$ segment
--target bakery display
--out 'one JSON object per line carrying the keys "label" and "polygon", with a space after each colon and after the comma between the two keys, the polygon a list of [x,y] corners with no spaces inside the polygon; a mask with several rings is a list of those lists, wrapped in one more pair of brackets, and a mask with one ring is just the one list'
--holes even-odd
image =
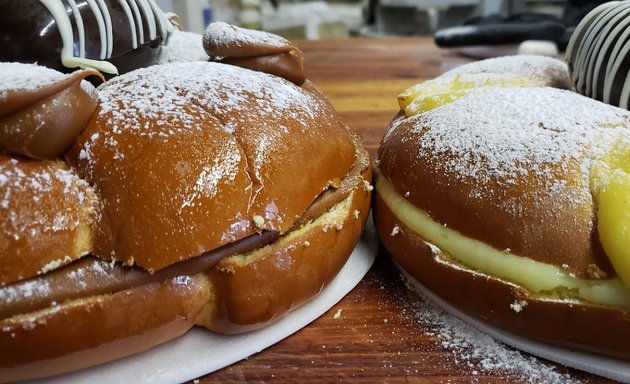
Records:
{"label": "bakery display", "polygon": [[[311,299],[334,278],[349,257],[364,227],[370,204],[371,165],[357,135],[341,121],[329,101],[307,80],[300,86],[279,76],[221,63],[199,61],[150,66],[117,76],[99,87],[97,111],[62,158],[54,160],[32,160],[10,151],[0,157],[0,209],[3,213],[1,245],[3,249],[0,289],[0,381],[31,379],[83,368],[133,354],[177,337],[196,325],[221,333],[241,333],[264,327]],[[18,84],[12,92],[0,94],[3,106],[27,90]],[[69,112],[77,105],[67,105]]]}
{"label": "bakery display", "polygon": [[604,102],[627,109],[630,109],[630,63],[629,59],[630,23],[630,4],[622,1],[612,1],[600,5],[588,14],[579,24],[571,37],[566,53],[567,61],[577,92]]}
{"label": "bakery display", "polygon": [[[629,112],[556,86],[563,84],[569,88],[567,67],[560,61],[529,56],[516,56],[469,64],[439,77],[431,83],[410,88],[399,96],[401,112],[394,118],[383,139],[378,154],[374,221],[383,243],[399,266],[433,293],[460,310],[480,320],[522,336],[566,347],[626,359],[630,358],[627,314],[630,309],[628,246],[630,183],[627,158],[630,151]],[[533,72],[555,75],[530,80]],[[505,66],[518,75],[505,77]],[[543,66],[548,70],[522,70]],[[481,72],[486,80],[478,81]]]}
{"label": "bakery display", "polygon": [[60,0],[8,0],[0,3],[0,14],[2,18],[0,25],[0,61],[12,62],[33,63],[66,72],[79,68],[94,68],[108,75],[112,75],[155,64],[173,26],[153,0],[143,1],[136,0],[128,1],[104,0],[100,1],[82,0],[65,2]]}

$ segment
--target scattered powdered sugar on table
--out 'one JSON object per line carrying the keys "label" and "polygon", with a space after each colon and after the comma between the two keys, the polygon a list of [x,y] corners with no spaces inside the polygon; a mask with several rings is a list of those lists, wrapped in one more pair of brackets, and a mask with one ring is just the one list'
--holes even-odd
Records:
{"label": "scattered powdered sugar on table", "polygon": [[39,66],[20,63],[6,63],[0,63],[0,100],[6,98],[8,92],[17,90],[29,92],[34,92],[43,87],[49,85],[53,82],[63,79],[65,75],[59,72],[49,68]]}
{"label": "scattered powdered sugar on table", "polygon": [[456,362],[463,363],[470,369],[473,376],[470,381],[477,382],[482,378],[475,379],[481,372],[492,373],[499,371],[515,377],[508,380],[529,383],[575,383],[579,382],[572,375],[558,372],[555,368],[528,354],[522,353],[507,346],[451,315],[432,302],[414,287],[413,283],[401,276],[408,288],[417,295],[417,301],[413,303],[415,320],[421,323],[426,328],[421,330],[430,336],[435,336],[439,339],[441,347],[453,353],[452,357]]}

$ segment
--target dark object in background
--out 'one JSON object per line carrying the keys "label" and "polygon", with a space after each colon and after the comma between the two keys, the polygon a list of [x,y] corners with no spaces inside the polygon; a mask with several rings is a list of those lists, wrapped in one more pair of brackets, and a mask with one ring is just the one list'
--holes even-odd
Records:
{"label": "dark object in background", "polygon": [[577,26],[582,19],[592,10],[599,5],[610,0],[598,0],[594,1],[590,0],[568,0],[564,10],[563,16],[563,20],[564,24],[568,27],[573,27]]}
{"label": "dark object in background", "polygon": [[504,17],[500,15],[493,15],[471,19],[462,26],[443,29],[436,32],[434,38],[437,45],[441,47],[459,47],[479,45],[491,45],[518,44],[527,40],[545,40],[555,42],[560,51],[564,51],[567,45],[574,28],[584,16],[594,8],[607,0],[590,1],[586,0],[569,0],[566,5],[561,19],[552,15],[540,13],[522,13]]}
{"label": "dark object in background", "polygon": [[437,31],[434,37],[437,45],[443,47],[454,47],[476,45],[486,45],[517,44],[526,40],[545,40],[558,41],[564,36],[566,29],[559,19],[549,15],[528,13],[504,18],[496,14],[485,18],[477,18],[469,21],[462,26],[449,28]]}

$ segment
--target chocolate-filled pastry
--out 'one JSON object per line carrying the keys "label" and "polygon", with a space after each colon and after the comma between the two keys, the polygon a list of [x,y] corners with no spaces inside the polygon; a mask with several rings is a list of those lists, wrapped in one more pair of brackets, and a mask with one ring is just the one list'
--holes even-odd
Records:
{"label": "chocolate-filled pastry", "polygon": [[298,85],[302,85],[306,79],[302,54],[299,48],[280,36],[265,32],[237,27],[223,22],[215,22],[208,26],[203,37],[203,45],[211,60],[272,74],[286,79]]}
{"label": "chocolate-filled pastry", "polygon": [[154,0],[142,1],[136,0],[126,1],[104,0],[100,1],[82,0],[71,1],[53,0],[7,0],[0,2],[0,61],[30,63],[34,63],[66,72],[79,68],[93,68],[110,75],[127,72],[134,69],[151,65],[156,63],[161,49],[173,27]]}
{"label": "chocolate-filled pastry", "polygon": [[82,70],[66,75],[51,69],[35,65],[16,63],[0,63],[0,152],[38,159],[58,159],[72,145],[94,114],[98,103],[98,99],[95,88],[84,79],[89,76],[102,77],[99,72],[92,70]]}
{"label": "chocolate-filled pastry", "polygon": [[[52,179],[67,183],[57,193],[71,193],[62,201],[51,195],[49,231],[55,231],[54,223],[76,223],[87,231],[77,256],[65,257],[69,251],[58,253],[55,259],[27,261],[36,267],[15,269],[24,263],[20,246],[41,239],[35,231],[30,238],[4,243],[0,290],[0,381],[12,381],[53,375],[105,362],[142,351],[181,335],[195,325],[226,334],[252,331],[273,322],[317,295],[343,267],[360,236],[369,212],[371,172],[370,160],[357,135],[344,124],[325,97],[308,81],[300,87],[279,77],[226,64],[199,61],[158,65],[120,75],[99,87],[100,108],[65,156],[71,175]],[[12,171],[8,178],[0,175],[0,212],[10,219],[2,221],[4,241],[14,233],[5,228],[29,228],[35,201],[31,196],[46,188],[28,180],[27,171]],[[27,167],[25,159],[1,159],[13,167]],[[49,257],[44,243],[38,243],[37,257]],[[94,198],[81,204],[73,202],[74,194]],[[72,185],[74,178],[82,180],[79,189]],[[85,223],[72,215],[85,213]]]}
{"label": "chocolate-filled pastry", "polygon": [[[425,287],[456,308],[482,321],[525,337],[573,349],[630,359],[630,254],[630,218],[630,113],[571,91],[548,87],[559,79],[550,78],[541,83],[484,73],[486,82],[478,81],[478,67],[490,67],[491,62],[471,64],[436,78],[432,86],[418,86],[404,92],[399,99],[402,111],[392,122],[379,148],[374,219],[381,240],[399,266]],[[493,60],[499,73],[510,62],[521,68],[531,68],[533,57],[520,57]],[[483,85],[462,93],[461,84],[473,84]]]}

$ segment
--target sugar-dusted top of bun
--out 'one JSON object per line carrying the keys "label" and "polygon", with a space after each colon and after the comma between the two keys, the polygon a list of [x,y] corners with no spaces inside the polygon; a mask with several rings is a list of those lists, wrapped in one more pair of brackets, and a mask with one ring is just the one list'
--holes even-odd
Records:
{"label": "sugar-dusted top of bun", "polygon": [[439,77],[479,73],[506,74],[513,74],[541,81],[553,87],[564,89],[571,89],[573,86],[570,77],[567,64],[563,61],[551,57],[536,55],[513,55],[486,59],[466,64],[448,71]]}
{"label": "sugar-dusted top of bun", "polygon": [[174,30],[169,35],[166,45],[162,47],[158,60],[160,64],[175,62],[206,61],[210,59],[203,48],[202,40],[203,36],[201,34],[185,31]]}
{"label": "sugar-dusted top of bun", "polygon": [[65,168],[61,162],[18,160],[0,154],[0,215],[3,219],[0,224],[0,286],[47,272],[82,256],[90,251],[91,225],[96,213],[97,205],[93,192],[87,183]]}
{"label": "sugar-dusted top of bun", "polygon": [[237,27],[224,22],[214,22],[209,25],[204,33],[204,41],[210,42],[214,46],[223,47],[261,45],[279,47],[283,47],[290,44],[288,40],[278,35],[262,31]]}
{"label": "sugar-dusted top of bun", "polygon": [[[630,113],[581,96],[573,92],[547,88],[507,88],[490,90],[481,94],[471,96],[462,101],[446,105],[416,120],[425,122],[432,128],[423,135],[420,146],[439,154],[454,153],[464,156],[447,160],[444,167],[453,177],[470,176],[480,177],[482,182],[491,177],[515,180],[519,175],[533,172],[544,175],[547,164],[560,164],[565,167],[582,156],[586,147],[597,150],[597,141],[616,136],[620,132],[610,128],[627,128],[630,123]],[[479,174],[481,169],[487,170],[488,174]],[[583,167],[588,166],[588,162],[582,162]]]}
{"label": "sugar-dusted top of bun", "polygon": [[111,257],[152,270],[186,259],[263,230],[286,232],[320,193],[336,180],[342,178],[354,164],[354,148],[350,134],[328,102],[311,85],[301,88],[281,78],[219,63],[194,62],[169,64],[141,69],[116,78],[100,88],[101,111],[68,154],[68,159],[87,180],[95,185],[104,206],[95,243],[95,253],[102,257]]}
{"label": "sugar-dusted top of bun", "polygon": [[[399,193],[408,195],[413,204],[428,211],[434,218],[467,235],[487,242],[498,248],[554,264],[592,263],[595,258],[599,267],[605,270],[609,267],[599,245],[593,241],[594,224],[592,220],[594,207],[590,186],[590,168],[618,140],[627,140],[630,113],[598,102],[572,92],[549,88],[488,88],[485,92],[476,93],[423,114],[396,120],[390,127],[379,153],[381,171],[396,187]],[[585,275],[589,265],[576,265],[575,274]],[[551,256],[547,244],[551,242],[558,245]],[[426,180],[433,180],[432,188],[420,188]],[[414,169],[403,173],[402,169]]]}

